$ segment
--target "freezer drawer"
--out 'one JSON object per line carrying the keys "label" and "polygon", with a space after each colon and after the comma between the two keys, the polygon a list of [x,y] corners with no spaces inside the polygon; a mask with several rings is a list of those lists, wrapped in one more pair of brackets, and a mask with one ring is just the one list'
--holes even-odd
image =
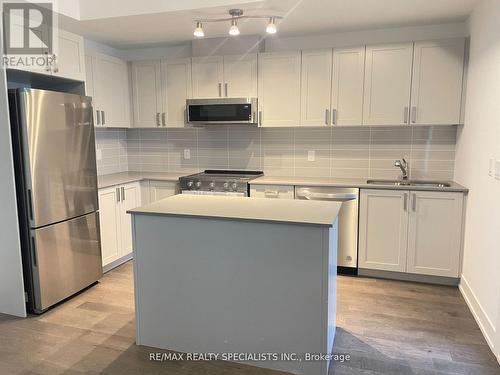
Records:
{"label": "freezer drawer", "polygon": [[49,307],[79,291],[97,281],[102,275],[102,268],[98,211],[90,214],[31,231],[30,235],[31,239],[30,250],[34,287],[34,303],[36,312],[41,312]]}

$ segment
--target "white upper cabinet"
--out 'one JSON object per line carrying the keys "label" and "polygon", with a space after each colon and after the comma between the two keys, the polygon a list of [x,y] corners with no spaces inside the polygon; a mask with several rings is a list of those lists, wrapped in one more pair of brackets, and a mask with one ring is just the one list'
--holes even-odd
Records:
{"label": "white upper cabinet", "polygon": [[413,43],[405,43],[371,46],[366,46],[366,63],[363,112],[363,125],[404,125],[409,123],[409,113],[412,67]]}
{"label": "white upper cabinet", "polygon": [[363,118],[363,98],[365,65],[365,46],[333,50],[333,67],[332,90],[332,102],[331,106],[332,120],[332,125],[343,126],[358,126],[362,124]]}
{"label": "white upper cabinet", "polygon": [[301,117],[300,122],[300,126],[311,126],[330,125],[331,121],[331,110],[330,106],[331,100],[332,58],[332,49],[322,49],[320,50],[306,50],[302,51],[301,79],[301,104],[300,113]]}
{"label": "white upper cabinet", "polygon": [[161,72],[161,64],[159,60],[147,61],[133,62],[131,66],[132,78],[133,105],[134,123],[134,127],[155,127],[160,125],[160,112],[162,112]]}
{"label": "white upper cabinet", "polygon": [[360,197],[359,236],[359,268],[402,272],[406,271],[406,255],[408,220],[408,192],[393,190],[361,190]]}
{"label": "white upper cabinet", "polygon": [[223,57],[223,72],[224,80],[223,97],[244,98],[257,97],[257,54],[249,54],[247,55],[227,55]]}
{"label": "white upper cabinet", "polygon": [[80,81],[85,81],[85,67],[84,44],[83,37],[62,30],[58,30],[58,36],[57,40],[58,46],[58,51],[55,57],[55,64],[52,68],[52,73],[53,75]]}
{"label": "white upper cabinet", "polygon": [[130,127],[130,108],[129,85],[129,76],[127,63],[117,58],[101,54],[94,54],[91,59],[91,72],[86,76],[92,78],[93,94],[93,106],[95,111],[95,125],[107,127]]}
{"label": "white upper cabinet", "polygon": [[209,56],[207,57],[196,57],[192,58],[192,78],[193,98],[217,98],[223,96],[223,56]]}
{"label": "white upper cabinet", "polygon": [[184,59],[168,60],[162,62],[162,116],[161,120],[162,126],[173,127],[185,127],[185,119],[186,99],[192,98],[191,73],[191,59],[186,58]]}
{"label": "white upper cabinet", "polygon": [[262,126],[298,126],[300,123],[300,106],[301,102],[300,97],[301,75],[301,51],[295,52],[263,53],[258,55],[258,74],[259,108],[260,112],[259,121]]}
{"label": "white upper cabinet", "polygon": [[438,125],[445,124],[460,124],[460,117],[464,63],[465,40],[461,38],[435,41],[415,42],[411,99],[411,105],[410,120],[412,124]]}
{"label": "white upper cabinet", "polygon": [[407,272],[413,273],[438,276],[459,277],[462,223],[463,194],[459,193],[428,192],[423,191],[416,191],[411,193],[409,216]]}

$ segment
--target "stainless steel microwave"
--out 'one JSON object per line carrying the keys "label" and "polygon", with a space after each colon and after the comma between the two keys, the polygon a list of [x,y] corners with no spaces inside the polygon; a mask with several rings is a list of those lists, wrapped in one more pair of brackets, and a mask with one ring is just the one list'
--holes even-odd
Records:
{"label": "stainless steel microwave", "polygon": [[186,101],[187,123],[192,125],[239,124],[257,124],[257,98],[216,98],[212,99],[189,99]]}

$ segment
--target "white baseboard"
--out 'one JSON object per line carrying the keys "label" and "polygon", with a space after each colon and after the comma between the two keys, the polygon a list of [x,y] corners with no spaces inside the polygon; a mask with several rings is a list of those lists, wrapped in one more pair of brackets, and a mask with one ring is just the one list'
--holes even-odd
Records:
{"label": "white baseboard", "polygon": [[[491,320],[487,315],[481,305],[475,294],[472,290],[463,274],[459,285],[459,289],[475,319],[492,352],[495,353],[495,345],[494,343],[496,331],[494,326]],[[497,358],[500,364],[500,354],[498,354]]]}
{"label": "white baseboard", "polygon": [[130,253],[104,266],[103,267],[103,273],[105,273],[113,269],[130,260],[133,258],[133,253]]}

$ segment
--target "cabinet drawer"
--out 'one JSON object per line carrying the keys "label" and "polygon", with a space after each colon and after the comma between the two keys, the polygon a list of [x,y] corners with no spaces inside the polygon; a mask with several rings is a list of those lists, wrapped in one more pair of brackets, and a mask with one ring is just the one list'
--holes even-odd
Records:
{"label": "cabinet drawer", "polygon": [[251,197],[262,198],[291,199],[294,199],[294,186],[280,185],[251,185],[251,189],[250,194]]}

